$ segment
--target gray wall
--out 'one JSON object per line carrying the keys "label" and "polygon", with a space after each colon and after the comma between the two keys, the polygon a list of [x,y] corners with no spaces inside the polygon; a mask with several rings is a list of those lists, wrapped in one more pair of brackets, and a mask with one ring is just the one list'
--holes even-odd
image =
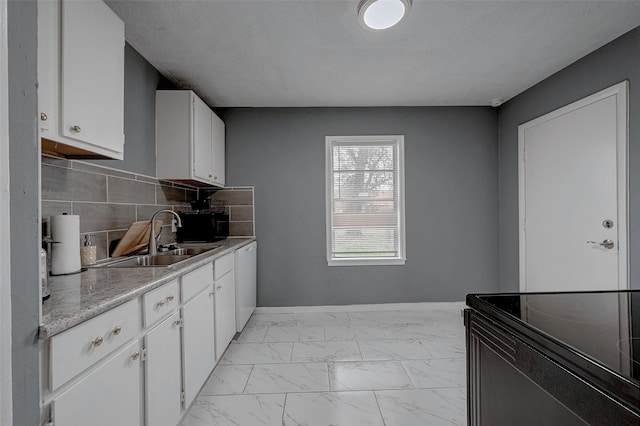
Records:
{"label": "gray wall", "polygon": [[[259,241],[259,265],[258,306],[326,305],[389,302],[462,301],[466,293],[498,291],[497,115],[493,109],[481,107],[473,108],[424,107],[420,108],[365,108],[229,109],[224,116],[227,134],[227,184],[232,185],[255,185],[256,235]],[[325,252],[325,135],[363,135],[405,134],[407,261],[406,266],[328,267]]]}
{"label": "gray wall", "polygon": [[10,187],[11,267],[12,313],[12,351],[13,421],[15,425],[39,425],[39,362],[37,340],[39,302],[38,255],[39,244],[38,237],[38,163],[36,71],[37,63],[37,6],[35,1],[9,1],[8,5],[9,89]]}
{"label": "gray wall", "polygon": [[94,163],[105,166],[151,176],[156,176],[155,149],[155,93],[157,89],[169,89],[174,87],[161,74],[127,43],[125,47],[125,76],[124,117],[125,145],[124,160],[95,160]]}
{"label": "gray wall", "polygon": [[640,103],[640,27],[617,39],[559,72],[506,103],[499,110],[499,157],[500,241],[500,291],[518,291],[518,199],[517,126],[523,123],[624,80],[629,80],[629,200],[629,258],[631,287],[640,289],[640,207],[640,122],[636,119]]}

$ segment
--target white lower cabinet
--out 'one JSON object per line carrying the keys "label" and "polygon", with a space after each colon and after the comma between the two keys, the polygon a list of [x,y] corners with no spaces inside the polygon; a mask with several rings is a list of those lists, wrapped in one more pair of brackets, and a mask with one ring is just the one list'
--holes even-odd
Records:
{"label": "white lower cabinet", "polygon": [[90,425],[94,426],[133,425],[140,424],[142,416],[142,407],[140,395],[141,358],[139,341],[136,340],[118,352],[106,362],[84,377],[69,389],[57,397],[52,403],[52,419],[57,426],[83,426]]}
{"label": "white lower cabinet", "polygon": [[232,270],[215,282],[215,321],[216,343],[216,356],[219,360],[236,333],[235,306],[235,284],[234,271]]}
{"label": "white lower cabinet", "polygon": [[204,384],[216,363],[216,358],[214,344],[214,297],[213,286],[210,285],[192,299],[184,304],[182,311],[183,323],[183,381],[185,397],[185,407],[189,407]]}
{"label": "white lower cabinet", "polygon": [[146,426],[176,426],[180,420],[182,407],[181,395],[182,389],[181,352],[180,327],[181,323],[180,312],[176,312],[146,334],[145,339],[146,358],[145,367],[145,392]]}
{"label": "white lower cabinet", "polygon": [[176,426],[196,397],[236,332],[235,305],[234,253],[230,253],[185,274],[180,277],[51,338],[44,356],[50,373],[42,379],[46,389],[43,398],[43,418],[50,414],[51,422],[56,426],[111,426],[118,425]]}

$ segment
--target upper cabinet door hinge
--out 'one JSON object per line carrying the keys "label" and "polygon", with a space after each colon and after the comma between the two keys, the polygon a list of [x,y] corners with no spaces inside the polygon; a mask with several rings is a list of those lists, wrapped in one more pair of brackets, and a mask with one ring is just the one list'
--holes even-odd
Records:
{"label": "upper cabinet door hinge", "polygon": [[148,359],[148,355],[147,348],[143,348],[142,350],[141,357],[141,361],[146,362]]}
{"label": "upper cabinet door hinge", "polygon": [[185,392],[183,390],[180,394],[180,400],[181,402],[185,402],[186,398]]}

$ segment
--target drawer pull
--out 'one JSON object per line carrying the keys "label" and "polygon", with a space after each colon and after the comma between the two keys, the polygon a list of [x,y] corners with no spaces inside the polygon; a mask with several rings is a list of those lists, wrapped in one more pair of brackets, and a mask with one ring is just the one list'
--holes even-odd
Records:
{"label": "drawer pull", "polygon": [[103,342],[103,338],[100,336],[98,336],[91,342],[94,347],[99,347]]}
{"label": "drawer pull", "polygon": [[115,335],[119,335],[122,330],[123,329],[119,326],[116,326],[113,330],[113,334]]}
{"label": "drawer pull", "polygon": [[71,127],[71,131],[74,133],[80,133],[81,131],[81,130],[80,126],[76,125],[75,125]]}
{"label": "drawer pull", "polygon": [[160,300],[157,304],[156,306],[159,308],[164,306],[165,305],[165,301],[164,300]]}
{"label": "drawer pull", "polygon": [[47,117],[46,113],[42,112],[41,111],[40,118],[43,121],[47,121],[48,117]]}
{"label": "drawer pull", "polygon": [[168,300],[166,301],[172,301],[174,300],[174,296],[173,295],[169,295],[166,299]]}
{"label": "drawer pull", "polygon": [[138,360],[140,356],[140,352],[136,352],[131,355],[131,359],[135,361],[136,360]]}

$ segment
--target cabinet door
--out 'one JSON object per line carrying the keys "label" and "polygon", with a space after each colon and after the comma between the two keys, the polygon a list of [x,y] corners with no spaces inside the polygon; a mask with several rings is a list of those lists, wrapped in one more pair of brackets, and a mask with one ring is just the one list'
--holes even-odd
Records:
{"label": "cabinet door", "polygon": [[61,135],[103,148],[114,154],[123,152],[124,136],[124,24],[114,12],[101,0],[79,1],[62,0],[61,42]]}
{"label": "cabinet door", "polygon": [[214,298],[213,287],[211,285],[183,306],[183,374],[185,398],[185,409],[190,406],[213,369],[216,361],[214,343]]}
{"label": "cabinet door", "polygon": [[212,165],[213,175],[212,182],[220,186],[225,186],[225,126],[223,121],[214,113],[212,116]]}
{"label": "cabinet door", "polygon": [[182,384],[180,336],[180,314],[176,312],[148,333],[145,338],[147,354],[146,369],[146,425],[151,426],[175,426],[180,420],[182,404],[181,399]]}
{"label": "cabinet door", "polygon": [[252,243],[235,251],[235,265],[234,269],[235,275],[236,297],[236,331],[241,332],[256,308],[257,296],[257,241]]}
{"label": "cabinet door", "polygon": [[67,391],[55,399],[52,404],[52,415],[54,424],[62,426],[90,426],[141,425],[141,380],[139,342],[137,340],[119,352],[107,362],[89,374]]}
{"label": "cabinet door", "polygon": [[212,180],[212,173],[211,152],[212,147],[211,142],[212,131],[211,124],[213,112],[199,97],[193,95],[193,158],[192,158],[194,178],[202,181],[209,182]]}
{"label": "cabinet door", "polygon": [[235,287],[234,270],[231,271],[215,282],[216,289],[215,304],[215,320],[216,342],[216,356],[218,359],[221,357],[234,336],[236,331],[235,310]]}
{"label": "cabinet door", "polygon": [[59,83],[58,57],[59,49],[59,3],[41,0],[38,3],[38,67],[37,71],[38,79],[38,94],[40,133],[40,137],[49,138],[57,134],[57,113],[58,109],[56,102],[58,98],[56,93]]}

